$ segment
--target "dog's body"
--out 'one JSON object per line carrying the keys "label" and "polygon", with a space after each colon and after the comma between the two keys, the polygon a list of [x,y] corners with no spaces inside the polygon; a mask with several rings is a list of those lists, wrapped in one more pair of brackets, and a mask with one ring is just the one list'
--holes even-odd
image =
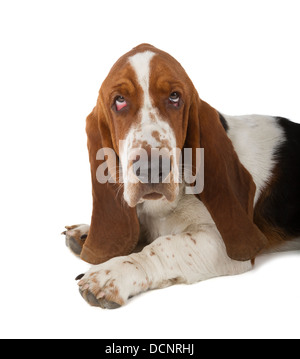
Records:
{"label": "dog's body", "polygon": [[[255,213],[261,210],[268,211],[268,215],[275,227],[290,234],[290,240],[300,238],[299,205],[299,200],[294,189],[298,188],[299,169],[294,161],[298,159],[300,166],[300,160],[297,156],[300,152],[300,136],[298,143],[292,141],[291,136],[295,137],[300,134],[300,126],[285,119],[267,116],[252,115],[246,116],[229,116],[221,115],[226,122],[227,133],[242,163],[252,176],[256,185],[255,206]],[[178,234],[189,230],[190,226],[201,226],[214,223],[206,207],[193,196],[183,194],[182,189],[174,203],[166,203],[161,200],[145,202],[137,206],[140,222],[145,227],[148,234],[148,241],[151,242],[160,236],[167,235],[174,232]],[[285,161],[287,170],[283,173],[277,183],[277,189],[273,188],[273,192],[268,204],[264,196],[264,191],[268,186],[275,170],[278,165],[282,166]],[[294,248],[290,241],[274,240],[274,244],[269,242],[267,250],[278,250],[289,247]],[[287,161],[292,161],[292,166],[288,167]],[[290,133],[285,129],[290,127]],[[264,200],[263,205],[259,202]]]}
{"label": "dog's body", "polygon": [[[118,256],[93,267],[90,271],[80,278],[79,284],[82,295],[90,304],[107,308],[113,308],[124,304],[131,297],[146,290],[168,286],[175,283],[193,283],[217,276],[240,274],[251,269],[256,255],[270,251],[300,248],[300,192],[299,188],[300,178],[300,126],[285,119],[265,116],[247,116],[235,117],[218,114],[218,120],[231,142],[241,164],[250,174],[256,187],[252,199],[253,211],[248,212],[266,240],[261,248],[256,244],[255,254],[245,255],[245,250],[233,252],[231,244],[227,242],[224,228],[205,194],[201,200],[196,196],[185,193],[185,183],[173,188],[174,198],[167,200],[168,195],[151,198],[141,195],[137,197],[134,187],[124,189],[124,199],[135,208],[139,224],[139,245],[132,254]],[[148,126],[153,131],[164,133],[164,142],[172,147],[180,141],[178,135],[168,128],[158,114],[159,110],[152,111],[153,103],[149,89],[150,61],[156,54],[149,55],[149,46],[146,45],[146,54],[144,48],[140,48],[136,58],[130,57],[131,66],[135,71],[144,95],[144,106],[141,111],[143,126],[133,126],[126,132],[125,143],[133,143],[135,139],[146,141],[152,147],[157,147],[159,140],[156,135],[151,136],[143,130]],[[67,241],[71,249],[77,254],[82,253],[82,246],[89,231],[89,225],[68,227]],[[220,182],[221,189],[215,187],[215,194],[221,207],[224,187]],[[120,151],[120,157],[123,168],[127,165],[125,157]],[[229,218],[234,220],[234,209],[229,208]],[[126,106],[121,99],[117,104],[121,110]],[[152,112],[152,116],[146,116],[147,109]],[[147,123],[147,119],[155,117],[152,123]],[[182,107],[187,102],[183,96]],[[235,238],[237,243],[245,238]]]}

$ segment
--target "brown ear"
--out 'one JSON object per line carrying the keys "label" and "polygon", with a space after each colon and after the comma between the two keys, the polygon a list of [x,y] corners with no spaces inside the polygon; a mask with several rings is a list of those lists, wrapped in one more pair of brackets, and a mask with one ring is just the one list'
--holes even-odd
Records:
{"label": "brown ear", "polygon": [[187,137],[185,147],[198,148],[204,148],[204,189],[202,193],[196,196],[204,203],[211,215],[225,243],[228,256],[235,260],[243,261],[253,259],[258,253],[267,243],[267,239],[253,222],[253,209],[256,186],[250,174],[241,163],[225,130],[221,123],[218,112],[207,104],[199,99],[198,94],[196,94],[190,109]]}
{"label": "brown ear", "polygon": [[139,233],[139,224],[135,208],[131,208],[123,201],[123,190],[118,183],[100,183],[97,179],[97,168],[105,161],[99,161],[96,159],[97,153],[100,149],[105,147],[113,149],[112,141],[110,131],[104,119],[98,104],[87,118],[87,123],[86,128],[88,139],[88,146],[91,169],[93,202],[93,210],[89,234],[83,247],[81,254],[83,260],[93,264],[99,264],[117,256],[128,255],[134,250],[138,241]]}

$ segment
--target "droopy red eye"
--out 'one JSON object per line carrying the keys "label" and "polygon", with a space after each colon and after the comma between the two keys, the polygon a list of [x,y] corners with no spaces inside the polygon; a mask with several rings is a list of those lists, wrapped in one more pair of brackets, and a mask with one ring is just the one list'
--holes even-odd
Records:
{"label": "droopy red eye", "polygon": [[127,105],[127,103],[124,97],[122,96],[118,96],[115,101],[116,109],[118,111],[119,111],[126,107]]}
{"label": "droopy red eye", "polygon": [[177,107],[179,106],[180,98],[179,94],[176,92],[174,92],[170,94],[169,100],[170,104],[175,105],[173,106]]}

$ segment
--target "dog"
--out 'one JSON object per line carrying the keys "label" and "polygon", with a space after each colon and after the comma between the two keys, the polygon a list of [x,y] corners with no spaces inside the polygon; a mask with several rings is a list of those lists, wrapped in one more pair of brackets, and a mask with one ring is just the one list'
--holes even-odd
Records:
{"label": "dog", "polygon": [[77,225],[66,227],[66,243],[73,253],[93,265],[88,272],[77,277],[81,295],[90,305],[112,309],[125,305],[129,298],[151,289],[163,288],[178,283],[190,284],[218,276],[241,274],[252,269],[258,255],[273,251],[300,248],[300,125],[280,117],[251,115],[247,116],[230,116],[220,113],[200,98],[192,82],[180,64],[170,55],[148,44],[142,44],[121,57],[112,68],[101,87],[96,106],[87,118],[87,132],[93,196],[93,209],[91,225]]}

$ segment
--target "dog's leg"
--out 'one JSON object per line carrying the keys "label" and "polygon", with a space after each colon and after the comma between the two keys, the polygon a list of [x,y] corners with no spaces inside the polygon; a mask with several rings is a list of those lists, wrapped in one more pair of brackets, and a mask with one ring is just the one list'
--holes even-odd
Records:
{"label": "dog's leg", "polygon": [[239,274],[250,270],[252,266],[250,261],[244,262],[234,261],[227,256],[225,246],[215,226],[209,225],[201,227],[200,231],[160,237],[151,244],[144,248],[142,252],[123,257],[114,258],[105,263],[94,266],[84,275],[78,276],[81,295],[92,305],[107,308],[116,308],[126,303],[128,298],[150,289],[162,288],[177,283],[192,283],[218,276]]}
{"label": "dog's leg", "polygon": [[80,224],[82,225],[78,225],[66,226],[66,231],[62,232],[62,234],[66,236],[66,244],[73,254],[77,256],[80,256],[82,249],[83,246],[88,235],[90,226],[85,224]]}

